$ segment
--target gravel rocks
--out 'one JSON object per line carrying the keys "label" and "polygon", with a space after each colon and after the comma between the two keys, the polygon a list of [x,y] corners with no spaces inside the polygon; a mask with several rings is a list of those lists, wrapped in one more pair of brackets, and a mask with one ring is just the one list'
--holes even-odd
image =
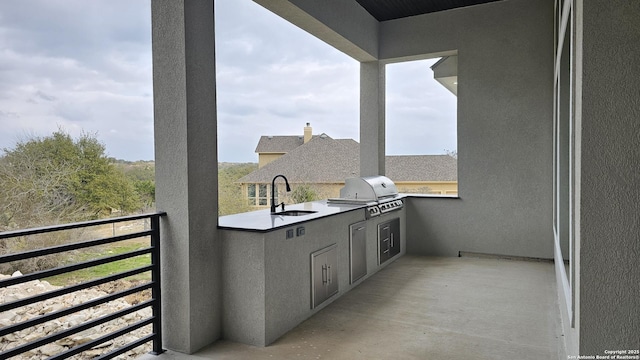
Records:
{"label": "gravel rocks", "polygon": [[[58,332],[131,306],[128,302],[121,298],[105,304],[81,311],[20,331],[0,337],[0,352],[8,350],[48,335],[52,335]],[[30,351],[12,359],[27,359],[32,360],[45,359],[79,345],[93,340],[151,316],[151,308],[145,308],[128,315],[86,330],[55,342]],[[0,313],[0,328],[8,326],[76,305],[107,295],[104,291],[92,288],[58,297],[23,307]],[[34,280],[26,283],[0,288],[0,303],[7,303],[61,288],[51,285],[45,281]],[[151,333],[151,326],[149,325],[123,336],[99,345],[95,348],[70,358],[73,359],[89,359],[125,345],[134,340],[138,339]],[[150,342],[118,357],[120,359],[134,359],[152,350]],[[22,276],[21,272],[16,272],[10,276],[0,274],[0,280],[10,277]]]}

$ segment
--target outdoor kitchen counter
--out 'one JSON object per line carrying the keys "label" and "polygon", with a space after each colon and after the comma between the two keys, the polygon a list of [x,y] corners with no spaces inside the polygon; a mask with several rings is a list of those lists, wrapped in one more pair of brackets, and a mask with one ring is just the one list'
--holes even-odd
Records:
{"label": "outdoor kitchen counter", "polygon": [[[326,200],[312,202],[285,206],[285,210],[311,210],[317,213],[300,216],[287,216],[271,215],[269,209],[220,217],[218,240],[220,244],[222,275],[221,280],[223,311],[222,318],[224,339],[256,346],[266,346],[335,300],[391,262],[380,264],[378,260],[378,224],[399,218],[401,230],[400,240],[402,252],[396,256],[404,254],[405,209],[401,209],[376,216],[367,219],[366,204],[350,205],[327,204]],[[314,255],[332,247],[336,258],[331,269],[339,292],[319,303],[313,303],[312,278],[312,261]],[[353,223],[365,232],[366,274],[357,280],[350,281],[350,236]]]}
{"label": "outdoor kitchen counter", "polygon": [[[367,205],[327,204],[327,200],[316,201],[298,204],[285,205],[285,210],[297,210],[316,211],[315,213],[299,216],[270,215],[270,209],[267,209],[219,217],[219,221],[218,228],[222,229],[259,232],[267,232],[289,226],[330,216],[358,210],[363,211]],[[278,207],[278,213],[282,208]]]}

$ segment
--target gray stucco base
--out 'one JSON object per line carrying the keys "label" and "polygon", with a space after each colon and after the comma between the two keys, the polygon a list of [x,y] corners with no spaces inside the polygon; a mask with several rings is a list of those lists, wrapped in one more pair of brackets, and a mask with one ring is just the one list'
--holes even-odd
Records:
{"label": "gray stucco base", "polygon": [[168,214],[161,222],[162,306],[163,344],[168,349],[190,354],[220,338],[221,308],[219,301],[221,292],[219,281],[221,267],[217,237],[217,141],[213,2],[184,0],[178,1],[152,1],[154,112],[156,171],[156,208]]}
{"label": "gray stucco base", "polygon": [[[404,210],[391,213],[369,220],[366,224],[367,241],[366,245],[367,275],[352,284],[350,283],[349,246],[349,225],[365,220],[363,209],[298,224],[291,228],[305,227],[305,235],[286,240],[286,228],[267,232],[256,232],[232,230],[221,230],[223,261],[223,339],[259,346],[266,346],[393,261],[389,261],[378,267],[377,224],[398,217],[401,222],[401,252],[396,258],[405,254],[405,219]],[[311,254],[333,244],[337,244],[338,268],[338,293],[316,307],[311,309]]]}

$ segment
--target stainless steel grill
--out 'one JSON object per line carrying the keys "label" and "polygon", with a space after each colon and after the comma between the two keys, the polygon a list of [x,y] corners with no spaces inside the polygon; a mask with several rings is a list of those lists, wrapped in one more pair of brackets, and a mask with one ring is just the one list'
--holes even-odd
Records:
{"label": "stainless steel grill", "polygon": [[369,176],[367,177],[350,178],[345,180],[345,185],[340,191],[340,198],[332,198],[328,199],[328,203],[341,204],[367,204],[367,217],[378,216],[383,213],[401,209],[404,205],[403,200],[399,198],[399,193],[393,181],[384,176]]}

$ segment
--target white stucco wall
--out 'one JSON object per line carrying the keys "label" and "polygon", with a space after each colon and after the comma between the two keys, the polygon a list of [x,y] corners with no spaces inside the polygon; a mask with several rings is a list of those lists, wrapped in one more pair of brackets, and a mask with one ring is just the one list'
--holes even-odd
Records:
{"label": "white stucco wall", "polygon": [[553,258],[552,214],[553,66],[553,0],[512,0],[383,23],[381,30],[380,56],[389,61],[405,58],[411,59],[430,53],[441,53],[453,50],[458,51],[458,159],[459,199],[412,199],[408,213],[409,252],[433,255],[455,256],[460,251],[545,258]]}
{"label": "white stucco wall", "polygon": [[640,3],[621,0],[595,1],[577,1],[578,23],[582,25],[582,42],[578,44],[583,61],[581,71],[576,74],[579,78],[578,97],[581,93],[579,120],[581,136],[580,159],[580,210],[578,214],[580,225],[578,256],[578,296],[576,305],[580,355],[604,354],[605,350],[640,349],[640,128],[640,61],[640,21]]}

